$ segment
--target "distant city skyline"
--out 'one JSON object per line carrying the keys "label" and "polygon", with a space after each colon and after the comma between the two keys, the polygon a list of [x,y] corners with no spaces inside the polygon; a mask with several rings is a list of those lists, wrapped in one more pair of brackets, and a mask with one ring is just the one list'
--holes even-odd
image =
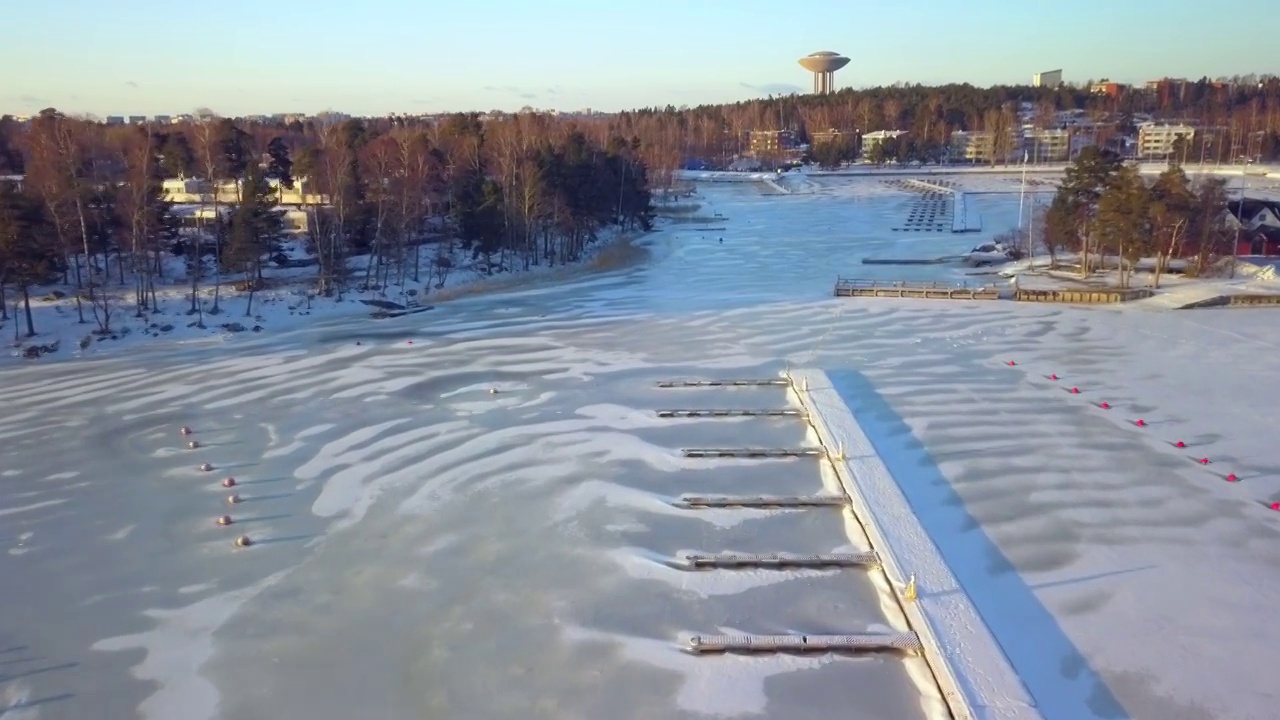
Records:
{"label": "distant city skyline", "polygon": [[1032,73],[1062,67],[1066,83],[1102,79],[1135,84],[1167,76],[1194,79],[1271,71],[1259,49],[1272,45],[1270,3],[1259,0],[1222,0],[1210,16],[1193,0],[1169,0],[1156,6],[1142,0],[1092,0],[1042,5],[993,0],[941,5],[934,0],[903,0],[889,5],[812,0],[797,8],[764,0],[650,0],[640,8],[585,0],[550,0],[544,3],[491,0],[479,13],[462,3],[440,7],[403,0],[370,0],[360,4],[315,0],[302,12],[292,5],[223,0],[214,13],[200,6],[176,5],[162,9],[128,0],[106,13],[90,0],[25,1],[6,11],[6,25],[13,31],[0,46],[0,113],[33,114],[46,107],[97,115],[177,115],[205,106],[226,116],[335,111],[356,115],[538,109],[614,111],[642,107],[726,102],[812,90],[812,77],[795,59],[823,49],[841,53],[853,61],[838,74],[838,88],[910,83],[1030,84]]}

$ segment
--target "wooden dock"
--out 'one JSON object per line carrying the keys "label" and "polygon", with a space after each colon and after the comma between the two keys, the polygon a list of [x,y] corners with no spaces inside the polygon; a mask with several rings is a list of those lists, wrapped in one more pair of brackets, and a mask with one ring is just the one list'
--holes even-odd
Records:
{"label": "wooden dock", "polygon": [[780,458],[822,456],[826,454],[825,448],[817,447],[802,447],[798,448],[687,448],[680,450],[683,456],[689,458]]}
{"label": "wooden dock", "polygon": [[794,653],[852,651],[895,651],[920,653],[923,648],[920,640],[915,632],[896,632],[892,633],[866,633],[839,635],[707,635],[695,636],[689,639],[688,650],[694,653],[714,653],[735,652],[768,653],[790,652]]}
{"label": "wooden dock", "polygon": [[656,411],[657,417],[668,418],[700,418],[704,417],[723,418],[750,417],[788,417],[805,418],[805,412],[795,409],[661,409]]}
{"label": "wooden dock", "polygon": [[812,554],[806,555],[782,553],[758,554],[732,553],[706,554],[691,554],[685,556],[684,561],[688,567],[696,569],[785,569],[793,568],[874,567],[880,564],[879,556],[873,551],[868,552]]}
{"label": "wooden dock", "polygon": [[693,509],[700,508],[740,508],[763,509],[790,508],[843,507],[849,503],[843,495],[811,495],[807,496],[769,495],[742,496],[726,495],[683,495],[676,501],[677,505]]}
{"label": "wooden dock", "polygon": [[973,300],[1000,300],[999,290],[990,286],[972,287],[965,283],[957,285],[934,282],[884,281],[839,277],[836,283],[834,293],[837,297],[909,298],[922,299]]}

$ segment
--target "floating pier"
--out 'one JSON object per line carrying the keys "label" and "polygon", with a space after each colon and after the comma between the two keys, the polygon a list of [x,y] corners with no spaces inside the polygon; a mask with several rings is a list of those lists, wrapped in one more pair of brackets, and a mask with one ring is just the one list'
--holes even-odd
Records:
{"label": "floating pier", "polygon": [[782,378],[769,378],[767,379],[737,379],[715,380],[673,380],[657,381],[657,386],[661,388],[704,387],[720,387],[731,386],[738,387],[761,386],[789,386],[789,381]]}
{"label": "floating pier", "polygon": [[735,457],[758,458],[771,458],[821,456],[826,454],[825,449],[820,447],[807,447],[805,448],[686,448],[681,450],[682,456],[690,458],[703,458],[707,457],[726,458]]}
{"label": "floating pier", "polygon": [[707,495],[684,495],[676,502],[680,505],[692,508],[799,508],[822,507],[841,507],[848,504],[848,499],[841,495],[788,496],[784,495],[772,496],[761,495],[755,496]]}
{"label": "floating pier", "polygon": [[661,409],[657,411],[658,417],[669,418],[727,417],[792,417],[803,418],[805,415],[804,411],[795,409]]}
{"label": "floating pier", "polygon": [[912,298],[923,299],[978,300],[997,300],[1001,298],[998,288],[986,286],[972,288],[966,284],[952,285],[936,282],[884,281],[838,277],[833,294],[838,297]]}
{"label": "floating pier", "polygon": [[688,651],[695,653],[753,652],[760,653],[793,652],[880,651],[921,652],[924,648],[915,632],[897,632],[893,633],[868,633],[837,635],[702,635],[689,638]]}
{"label": "floating pier", "polygon": [[687,564],[694,568],[711,569],[762,568],[768,569],[793,568],[851,567],[871,567],[880,565],[879,556],[873,551],[868,552],[816,554],[790,554],[786,553],[766,554],[723,553],[719,554],[692,554],[685,557]]}

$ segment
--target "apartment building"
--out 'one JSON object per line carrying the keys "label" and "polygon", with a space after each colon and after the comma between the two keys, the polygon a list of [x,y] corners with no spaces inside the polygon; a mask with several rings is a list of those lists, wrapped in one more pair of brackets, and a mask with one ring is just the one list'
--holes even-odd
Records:
{"label": "apartment building", "polygon": [[861,152],[864,156],[870,153],[878,146],[887,140],[895,140],[908,132],[901,130],[879,130],[864,134],[861,139]]}
{"label": "apartment building", "polygon": [[953,131],[950,136],[949,157],[952,162],[964,161],[976,164],[1008,162],[1013,159],[1014,152],[1018,149],[1019,143],[1014,131],[1010,130],[1007,138],[1003,145],[1007,150],[998,154],[996,133],[989,131]]}
{"label": "apartment building", "polygon": [[751,152],[755,154],[769,154],[787,151],[795,148],[797,144],[794,133],[789,130],[754,130],[749,132],[749,147]]}
{"label": "apartment building", "polygon": [[1173,151],[1177,138],[1182,138],[1188,147],[1195,137],[1196,129],[1190,125],[1149,122],[1140,125],[1138,129],[1137,156],[1142,159],[1167,159]]}
{"label": "apartment building", "polygon": [[1022,147],[1028,158],[1029,162],[1037,163],[1066,161],[1071,153],[1071,131],[1063,129],[1048,129],[1024,128],[1022,136]]}
{"label": "apartment building", "polygon": [[1032,80],[1033,87],[1041,87],[1056,88],[1063,84],[1063,71],[1060,69],[1048,71],[1034,74]]}

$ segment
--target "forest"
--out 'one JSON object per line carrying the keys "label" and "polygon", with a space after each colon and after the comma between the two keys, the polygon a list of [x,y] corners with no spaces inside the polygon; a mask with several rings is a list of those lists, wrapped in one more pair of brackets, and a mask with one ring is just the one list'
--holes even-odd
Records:
{"label": "forest", "polygon": [[[96,323],[97,333],[108,333],[118,310],[141,314],[159,309],[165,257],[183,257],[190,286],[186,312],[198,316],[223,313],[222,287],[229,280],[248,293],[245,316],[252,313],[253,292],[264,283],[264,268],[278,258],[285,235],[279,194],[305,180],[305,193],[325,201],[301,204],[308,217],[307,250],[314,263],[317,295],[340,297],[350,289],[374,290],[444,279],[454,263],[454,248],[462,248],[491,272],[575,262],[605,227],[648,230],[654,217],[648,175],[639,138],[589,136],[574,125],[538,115],[519,115],[482,123],[476,114],[457,114],[435,124],[358,120],[293,127],[273,127],[222,118],[174,126],[136,125],[111,126],[48,109],[18,133],[12,121],[0,149],[7,173],[22,172],[22,182],[0,182],[0,293],[20,301],[28,335],[36,332],[30,312],[30,289],[57,280],[72,288],[79,321]],[[162,188],[166,178],[195,178],[203,183],[195,227],[188,229]],[[112,305],[122,287],[131,299],[120,309]],[[210,284],[214,293],[208,310],[199,297]],[[0,302],[0,318],[8,317],[8,304]],[[234,187],[233,198],[213,189]],[[435,248],[424,262],[422,248]]]}

